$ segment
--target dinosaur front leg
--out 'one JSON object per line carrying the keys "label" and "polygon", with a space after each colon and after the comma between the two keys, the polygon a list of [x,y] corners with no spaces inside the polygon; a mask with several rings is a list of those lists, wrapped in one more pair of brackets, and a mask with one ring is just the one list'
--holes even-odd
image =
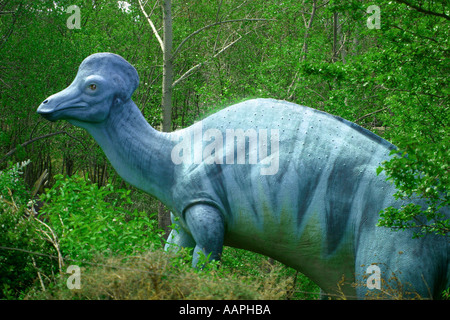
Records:
{"label": "dinosaur front leg", "polygon": [[204,204],[197,204],[187,209],[185,215],[185,220],[194,240],[196,244],[193,255],[193,266],[196,267],[199,260],[200,255],[203,254],[207,257],[209,254],[209,260],[220,260],[220,258],[222,251],[224,239],[224,232],[225,230],[223,217],[219,210],[211,206]]}

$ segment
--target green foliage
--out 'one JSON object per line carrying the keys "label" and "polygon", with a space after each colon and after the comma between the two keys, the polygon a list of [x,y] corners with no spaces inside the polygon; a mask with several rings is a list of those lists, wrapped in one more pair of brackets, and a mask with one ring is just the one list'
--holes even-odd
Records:
{"label": "green foliage", "polygon": [[229,247],[224,247],[220,265],[222,267],[217,271],[227,275],[235,275],[239,277],[246,277],[252,279],[259,279],[267,273],[277,271],[280,281],[289,281],[289,286],[286,293],[285,298],[294,300],[299,299],[318,299],[320,289],[317,285],[304,275],[293,269],[288,267],[277,261],[256,253],[240,249]]}
{"label": "green foliage", "polygon": [[382,35],[377,38],[380,47],[371,49],[370,53],[374,58],[372,65],[374,76],[372,82],[385,92],[384,104],[389,112],[380,114],[380,118],[389,129],[385,135],[399,146],[402,157],[395,157],[390,161],[383,164],[378,170],[383,170],[399,191],[394,195],[398,199],[422,199],[427,204],[423,207],[411,204],[398,208],[386,208],[381,214],[379,225],[397,229],[416,228],[416,236],[432,233],[448,236],[450,229],[450,220],[442,214],[444,210],[449,210],[450,200],[450,182],[449,178],[450,166],[450,155],[448,151],[450,138],[450,134],[448,130],[450,126],[448,80],[448,41],[450,34],[447,20],[433,14],[443,9],[441,4],[434,2],[428,4],[426,14],[410,7],[393,2],[383,1],[381,5],[384,25]]}
{"label": "green foliage", "polygon": [[29,160],[21,163],[14,164],[10,164],[4,171],[0,171],[0,199],[4,200],[14,198],[16,205],[20,206],[24,205],[28,201],[30,196],[26,186],[22,178],[24,168],[30,163]]}
{"label": "green foliage", "polygon": [[29,162],[25,162],[21,164],[10,165],[8,169],[0,172],[0,247],[0,290],[0,299],[15,299],[23,297],[24,293],[36,283],[37,273],[41,272],[49,274],[56,270],[55,262],[45,257],[37,255],[32,256],[27,252],[34,252],[46,254],[54,252],[51,244],[44,240],[39,232],[37,223],[27,209],[27,203],[29,200],[29,195],[21,175],[23,174],[23,169]]}
{"label": "green foliage", "polygon": [[385,170],[390,180],[393,180],[398,190],[394,196],[398,199],[405,200],[409,200],[421,198],[426,202],[426,207],[422,209],[422,206],[411,203],[398,208],[388,207],[380,213],[381,218],[378,225],[392,228],[398,230],[402,230],[408,228],[415,228],[417,231],[414,236],[422,236],[428,233],[432,233],[450,236],[450,219],[446,218],[441,210],[450,208],[450,182],[449,173],[450,169],[448,155],[448,146],[444,144],[439,146],[431,145],[415,145],[412,144],[407,147],[402,157],[396,157],[379,168],[378,172]]}
{"label": "green foliage", "polygon": [[[302,99],[307,100],[306,96],[312,94],[316,97],[308,105],[317,105],[326,111],[343,117],[371,129],[383,127],[383,136],[398,146],[402,154],[408,153],[408,157],[395,157],[378,169],[378,173],[384,170],[387,176],[398,188],[395,198],[404,200],[421,198],[427,204],[423,208],[412,204],[396,209],[391,207],[382,212],[379,225],[396,229],[418,228],[416,236],[431,232],[443,235],[448,234],[449,228],[448,216],[444,217],[441,211],[449,209],[449,130],[450,126],[448,80],[448,41],[450,34],[447,20],[432,13],[442,12],[443,6],[435,1],[426,5],[428,14],[394,1],[344,1],[336,0],[319,15],[327,19],[327,10],[338,14],[339,19],[347,19],[338,32],[340,44],[345,54],[332,64],[324,55],[320,60],[321,51],[315,51],[316,57],[310,57],[300,64],[299,73],[303,83],[296,88],[296,92],[303,95]],[[381,30],[366,28],[366,9],[371,3],[380,7]],[[354,41],[342,44],[342,35],[349,37]],[[317,36],[312,29],[312,38]]]}
{"label": "green foliage", "polygon": [[120,254],[124,255],[147,250],[151,243],[160,243],[156,228],[157,220],[143,212],[131,211],[125,208],[131,203],[130,196],[130,190],[116,189],[110,184],[101,187],[85,178],[75,175],[69,178],[57,174],[55,185],[40,197],[44,203],[39,216],[47,220],[58,236],[60,247],[62,254],[73,259],[84,260],[90,259],[95,252],[107,256],[115,254]]}
{"label": "green foliage", "polygon": [[[116,189],[110,184],[102,187],[76,175],[69,178],[58,175],[54,186],[40,197],[44,204],[39,213],[39,219],[45,222],[40,222],[29,207],[29,193],[22,177],[23,171],[28,162],[22,164],[10,165],[9,169],[0,172],[0,244],[0,280],[0,298],[14,299],[24,297],[28,290],[47,285],[51,286],[54,274],[58,272],[57,257],[59,253],[69,262],[82,264],[86,260],[90,261],[97,256],[107,257],[117,255],[130,255],[145,251],[152,247],[161,249],[161,239],[157,229],[157,221],[146,213],[126,209],[131,206],[130,190]],[[50,233],[55,237],[47,237]],[[45,223],[45,228],[41,227]]]}

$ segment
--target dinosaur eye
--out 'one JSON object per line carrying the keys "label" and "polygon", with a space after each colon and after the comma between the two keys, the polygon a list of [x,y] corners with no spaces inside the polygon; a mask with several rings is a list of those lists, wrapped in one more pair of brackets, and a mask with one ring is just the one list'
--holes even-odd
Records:
{"label": "dinosaur eye", "polygon": [[89,86],[89,90],[90,89],[93,91],[95,91],[97,88],[96,84],[90,84]]}

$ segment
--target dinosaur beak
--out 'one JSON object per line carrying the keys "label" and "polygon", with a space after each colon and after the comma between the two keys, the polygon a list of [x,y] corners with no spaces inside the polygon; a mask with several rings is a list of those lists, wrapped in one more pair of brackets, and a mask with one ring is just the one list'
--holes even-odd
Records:
{"label": "dinosaur beak", "polygon": [[72,85],[62,91],[51,96],[44,100],[38,108],[37,113],[41,115],[46,119],[50,121],[55,121],[68,118],[68,111],[77,108],[82,108],[87,107],[87,103],[81,101],[81,93],[76,87]]}

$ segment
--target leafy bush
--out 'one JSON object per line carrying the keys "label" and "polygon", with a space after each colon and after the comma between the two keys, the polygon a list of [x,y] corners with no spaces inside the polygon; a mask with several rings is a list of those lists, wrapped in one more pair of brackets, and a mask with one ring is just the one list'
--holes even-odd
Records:
{"label": "leafy bush", "polygon": [[[13,164],[9,164],[8,168],[4,171],[0,171],[0,199],[9,199],[14,198],[14,202],[19,206],[26,204],[30,196],[25,184],[21,176],[23,174],[23,170],[30,162],[29,160],[21,163]],[[2,204],[5,204],[4,200]]]}
{"label": "leafy bush", "polygon": [[0,173],[0,299],[14,299],[23,297],[36,285],[44,290],[55,280],[54,275],[63,272],[63,258],[79,261],[89,260],[96,256],[128,255],[146,250],[152,246],[161,247],[161,241],[156,229],[157,222],[145,213],[126,209],[131,206],[130,191],[115,188],[111,185],[99,187],[88,180],[78,176],[67,178],[56,176],[56,183],[51,189],[47,189],[45,194],[41,195],[41,199],[44,203],[37,218],[30,206],[30,193],[22,178],[23,169],[29,162],[8,166],[10,167]]}
{"label": "leafy bush", "polygon": [[100,253],[106,256],[113,254],[127,255],[136,252],[141,252],[149,248],[151,244],[157,244],[161,241],[156,229],[157,221],[144,212],[130,211],[125,208],[131,203],[129,190],[121,189],[116,189],[111,184],[101,187],[85,178],[75,175],[69,178],[59,175],[55,176],[56,182],[52,188],[40,197],[44,204],[40,212],[40,217],[49,221],[49,224],[58,236],[60,249],[62,254],[72,259],[83,260],[90,260],[94,254]]}
{"label": "leafy bush", "polygon": [[444,236],[450,236],[450,219],[443,214],[442,210],[447,210],[450,206],[450,178],[448,174],[450,170],[448,155],[448,145],[444,143],[437,145],[415,144],[412,143],[407,146],[403,157],[395,157],[378,168],[378,173],[385,170],[389,180],[394,182],[398,190],[394,196],[398,199],[405,199],[422,198],[426,203],[426,209],[420,206],[412,203],[398,208],[389,207],[382,211],[380,215],[379,226],[384,226],[399,230],[410,228],[417,228],[416,236],[422,236],[428,233],[432,233]]}
{"label": "leafy bush", "polygon": [[36,283],[36,279],[42,274],[52,274],[56,269],[56,261],[42,255],[31,255],[30,252],[46,254],[54,252],[51,244],[43,238],[40,232],[39,224],[30,213],[27,204],[29,200],[29,194],[21,176],[23,174],[22,170],[30,162],[24,162],[20,164],[11,165],[5,170],[0,172],[0,292],[0,299],[14,299],[23,297],[25,291]]}

